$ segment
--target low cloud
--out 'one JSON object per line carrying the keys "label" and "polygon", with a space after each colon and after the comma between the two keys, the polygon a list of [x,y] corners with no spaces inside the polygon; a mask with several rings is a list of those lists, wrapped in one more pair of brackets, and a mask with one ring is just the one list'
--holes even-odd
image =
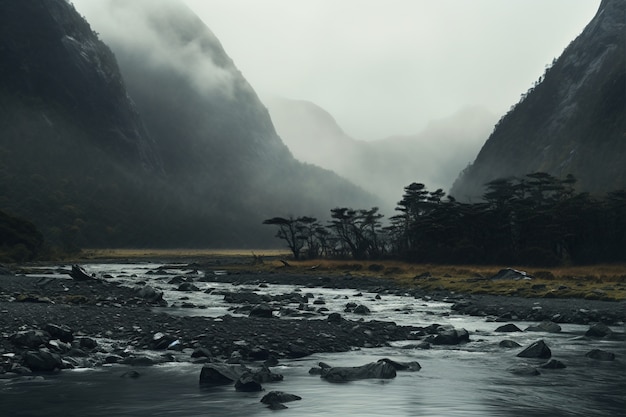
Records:
{"label": "low cloud", "polygon": [[185,25],[185,29],[181,30],[181,24],[174,23],[183,19],[194,22],[189,16],[192,12],[175,0],[134,0],[130,1],[120,0],[75,0],[74,4],[77,10],[85,16],[94,30],[98,32],[102,40],[110,46],[118,54],[123,53],[132,55],[134,60],[144,60],[152,66],[174,73],[189,79],[195,88],[200,92],[207,94],[221,93],[225,96],[232,96],[234,84],[232,72],[232,63],[223,52],[220,43],[198,18],[194,23]]}

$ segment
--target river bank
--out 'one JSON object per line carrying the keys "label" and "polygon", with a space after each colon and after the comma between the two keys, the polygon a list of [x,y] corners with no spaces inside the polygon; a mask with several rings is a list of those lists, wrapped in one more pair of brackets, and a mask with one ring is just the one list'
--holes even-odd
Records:
{"label": "river bank", "polygon": [[[615,370],[623,368],[624,302],[583,299],[531,298],[458,293],[444,288],[431,289],[409,286],[381,271],[379,276],[360,275],[356,266],[331,272],[319,267],[298,267],[267,259],[259,266],[235,256],[234,262],[221,257],[212,259],[126,260],[122,263],[84,263],[84,274],[71,278],[72,265],[33,265],[15,270],[15,275],[0,275],[0,380],[10,381],[0,393],[17,405],[21,396],[7,397],[24,377],[27,381],[75,380],[64,376],[72,369],[102,369],[114,374],[103,379],[149,375],[159,381],[161,372],[168,374],[178,368],[186,384],[197,383],[201,367],[213,366],[217,369],[240,366],[265,367],[290,376],[286,389],[299,395],[311,383],[305,366],[313,366],[325,358],[351,367],[391,356],[394,360],[427,363],[417,376],[398,376],[404,383],[417,384],[423,376],[440,380],[443,387],[453,383],[455,368],[468,366],[469,374],[482,373],[488,386],[519,364],[514,354],[541,338],[551,346],[557,358],[571,367],[568,375],[585,379],[588,372],[602,372],[589,378],[614,386]],[[604,366],[588,363],[587,353],[605,349],[616,352],[603,352]],[[618,386],[608,393],[609,409],[621,407]],[[544,355],[522,371],[538,371],[547,360]],[[149,390],[169,391],[169,387],[148,384],[141,395],[150,398]],[[203,403],[210,400],[187,385],[186,391]],[[552,386],[560,380],[548,370],[545,386]],[[502,324],[510,328],[517,322],[517,333],[498,333]],[[115,411],[131,410],[133,398],[128,398]],[[457,386],[471,397],[477,394],[469,385]],[[316,384],[323,396],[330,396],[332,389]],[[173,411],[185,409],[184,403],[171,404]],[[519,348],[501,348],[499,343],[504,341]],[[43,396],[57,394],[40,386]],[[216,406],[217,413],[226,413],[228,407]],[[249,401],[248,397],[232,397],[232,401]],[[309,402],[303,410],[310,412],[316,408]],[[365,386],[363,391],[350,391],[355,395],[369,392]],[[484,403],[472,405],[484,412]],[[527,326],[537,326],[535,330],[522,331]],[[94,405],[83,406],[91,413]],[[39,415],[28,411],[18,415]],[[586,335],[593,327],[597,333]],[[470,365],[464,361],[475,356]]]}

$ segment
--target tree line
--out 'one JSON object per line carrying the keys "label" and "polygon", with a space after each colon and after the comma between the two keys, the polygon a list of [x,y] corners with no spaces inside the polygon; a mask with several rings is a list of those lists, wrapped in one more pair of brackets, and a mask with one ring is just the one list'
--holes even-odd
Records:
{"label": "tree line", "polygon": [[330,220],[325,224],[312,217],[273,217],[262,223],[278,227],[276,236],[285,241],[295,259],[326,257],[351,257],[358,260],[392,258],[410,261],[455,264],[513,264],[537,266],[554,266],[562,264],[584,264],[626,261],[626,190],[616,190],[600,198],[575,190],[576,179],[570,175],[561,180],[547,173],[538,172],[519,177],[500,178],[486,184],[482,201],[466,203],[458,201],[441,190],[429,191],[423,183],[412,183],[404,188],[404,193],[396,208],[396,214],[383,223],[383,216],[376,207],[369,209],[335,208],[330,211]]}

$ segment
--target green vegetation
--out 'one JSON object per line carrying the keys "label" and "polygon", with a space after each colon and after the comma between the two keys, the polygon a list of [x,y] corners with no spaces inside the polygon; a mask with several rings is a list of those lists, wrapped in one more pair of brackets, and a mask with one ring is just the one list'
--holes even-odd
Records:
{"label": "green vegetation", "polygon": [[[413,183],[406,187],[403,197],[396,210],[400,213],[390,218],[389,226],[383,227],[378,209],[364,210],[337,208],[331,210],[332,221],[324,229],[313,217],[291,218],[292,233],[287,235],[279,230],[277,237],[288,240],[288,246],[307,253],[311,258],[323,253],[310,247],[325,248],[324,254],[336,257],[350,256],[355,259],[370,259],[393,258],[422,263],[461,264],[510,264],[540,266],[588,264],[626,261],[626,190],[609,192],[604,199],[592,198],[588,193],[577,193],[574,188],[576,181],[571,175],[562,180],[545,173],[538,172],[519,178],[498,179],[487,184],[484,200],[478,203],[460,203],[440,189],[430,193],[423,184]],[[265,224],[285,226],[277,220],[285,219],[266,219]],[[305,219],[316,227],[306,227],[299,219]]]}

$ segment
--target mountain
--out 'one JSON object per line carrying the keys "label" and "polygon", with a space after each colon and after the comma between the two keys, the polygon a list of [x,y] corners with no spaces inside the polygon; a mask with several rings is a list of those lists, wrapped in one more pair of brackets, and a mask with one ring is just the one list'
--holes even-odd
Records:
{"label": "mountain", "polygon": [[279,215],[309,215],[322,217],[337,205],[368,207],[377,203],[375,198],[332,172],[297,161],[278,137],[264,106],[208,28],[184,5],[176,1],[135,1],[131,2],[103,1],[86,3],[101,8],[95,18],[100,36],[67,0],[0,0],[0,210],[31,220],[49,241],[68,246],[160,246],[248,247],[275,244],[272,230],[261,224],[264,219]]}
{"label": "mountain", "polygon": [[384,211],[389,214],[393,212],[396,202],[401,199],[404,187],[414,182],[424,183],[432,190],[439,188],[448,190],[460,170],[467,166],[476,155],[480,146],[492,130],[497,117],[482,108],[472,107],[463,109],[447,118],[431,121],[423,131],[415,135],[395,136],[373,141],[356,140],[345,133],[331,115],[323,109],[311,102],[274,97],[267,97],[262,99],[267,106],[277,131],[297,158],[332,170],[385,200]]}
{"label": "mountain", "polygon": [[603,0],[596,15],[577,38],[569,45],[543,76],[499,122],[471,166],[461,173],[450,193],[461,200],[479,199],[482,195],[484,184],[498,178],[521,176],[533,172],[546,172],[558,178],[565,178],[569,173],[578,179],[577,190],[598,194],[626,187],[626,56],[626,2],[622,0]]}

